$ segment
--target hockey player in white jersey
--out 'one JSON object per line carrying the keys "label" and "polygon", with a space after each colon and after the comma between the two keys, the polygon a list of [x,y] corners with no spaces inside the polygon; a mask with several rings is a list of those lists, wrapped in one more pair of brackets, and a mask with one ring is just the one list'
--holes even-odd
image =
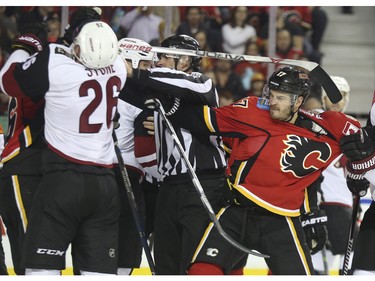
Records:
{"label": "hockey player in white jersey", "polygon": [[344,153],[347,157],[349,161],[348,165],[350,173],[348,175],[348,186],[352,193],[362,196],[368,191],[369,185],[372,199],[370,206],[366,211],[360,226],[356,244],[354,248],[354,252],[351,270],[354,275],[375,275],[375,188],[375,155],[374,151],[375,143],[375,103],[373,103],[370,112],[366,126],[362,130],[362,134],[356,134],[349,137],[345,137],[341,139],[341,147]]}
{"label": "hockey player in white jersey", "polygon": [[[324,178],[321,184],[322,198],[320,205],[320,209],[325,211],[328,218],[327,226],[328,232],[328,245],[326,254],[328,269],[338,271],[342,266],[345,253],[348,234],[351,217],[353,202],[353,196],[347,187],[345,173],[345,167],[347,160],[344,155],[340,155],[336,160],[332,162],[322,174]],[[330,76],[340,91],[343,97],[341,101],[333,104],[328,97],[323,89],[322,98],[324,109],[330,111],[345,112],[349,102],[350,87],[347,81],[344,77],[334,76]],[[312,255],[314,269],[322,275],[324,270],[322,251]]]}
{"label": "hockey player in white jersey", "polygon": [[[147,215],[146,210],[148,205],[153,206],[153,202],[144,202],[148,197],[144,197],[142,187],[147,178],[161,178],[157,171],[156,160],[156,150],[154,137],[148,135],[146,130],[142,124],[148,115],[154,115],[153,110],[148,109],[145,105],[145,99],[142,94],[145,90],[144,86],[138,81],[132,78],[128,78],[125,86],[120,93],[118,102],[119,124],[115,131],[123,159],[140,213],[140,222],[145,232]],[[119,233],[119,264],[118,275],[130,275],[133,269],[140,267],[142,256],[142,248],[139,231],[137,229],[122,176],[119,166],[115,166],[114,170],[118,184],[120,196],[121,206]],[[156,53],[149,51],[152,46],[140,39],[130,38],[124,38],[119,41],[120,56],[131,63],[134,68],[147,69],[153,66]],[[153,186],[155,187],[154,193],[157,194],[157,186]],[[127,50],[123,47],[131,48],[133,50]],[[145,233],[146,238],[149,233]]]}
{"label": "hockey player in white jersey", "polygon": [[[13,96],[27,96],[35,100],[44,96],[46,102],[44,114],[45,118],[44,132],[48,148],[43,151],[42,160],[43,177],[35,198],[34,206],[30,215],[23,253],[23,263],[26,268],[26,274],[60,274],[60,270],[65,269],[65,257],[68,246],[72,242],[72,256],[82,274],[117,274],[117,264],[119,204],[117,185],[112,170],[115,154],[112,136],[114,115],[116,110],[118,96],[126,81],[126,70],[124,62],[118,55],[117,37],[107,23],[99,21],[91,21],[77,28],[71,48],[53,44],[31,57],[24,50],[16,50],[9,58],[10,62],[2,69],[0,78],[2,91]],[[25,44],[31,44],[37,48],[41,46],[37,37],[25,34],[18,39]],[[25,58],[24,62],[13,62],[20,57]]]}
{"label": "hockey player in white jersey", "polygon": [[[44,123],[44,97],[36,101],[35,97],[31,100],[28,96],[11,97],[8,106],[8,116],[7,120],[8,128],[5,135],[4,149],[1,155],[1,162],[3,166],[0,173],[0,210],[9,240],[14,273],[17,275],[25,275],[25,269],[21,267],[21,254],[27,226],[29,213],[33,205],[33,199],[42,177],[41,165],[42,151],[46,146],[44,139],[43,129]],[[27,41],[15,39],[12,43],[12,51],[16,50],[23,49],[31,55],[39,51],[48,45],[48,26],[42,23],[35,22],[27,24],[20,29],[20,34],[33,34],[39,38],[42,44],[42,48],[37,45],[32,45]],[[70,17],[70,24],[65,28],[65,32],[63,36],[59,41],[67,46],[71,46],[73,32],[81,24],[90,20],[98,20],[100,17],[99,8],[81,7],[76,10]],[[24,59],[20,57],[20,62]]]}

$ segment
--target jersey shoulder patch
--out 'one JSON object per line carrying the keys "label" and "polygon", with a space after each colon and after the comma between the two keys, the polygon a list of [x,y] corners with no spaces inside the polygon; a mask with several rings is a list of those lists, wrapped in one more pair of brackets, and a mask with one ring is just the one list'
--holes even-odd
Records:
{"label": "jersey shoulder patch", "polygon": [[59,54],[64,55],[72,59],[73,59],[73,55],[65,49],[61,47],[57,46],[56,46],[54,50],[55,55],[56,54]]}
{"label": "jersey shoulder patch", "polygon": [[265,110],[269,110],[269,100],[265,98],[258,98],[258,100],[256,106],[261,109]]}

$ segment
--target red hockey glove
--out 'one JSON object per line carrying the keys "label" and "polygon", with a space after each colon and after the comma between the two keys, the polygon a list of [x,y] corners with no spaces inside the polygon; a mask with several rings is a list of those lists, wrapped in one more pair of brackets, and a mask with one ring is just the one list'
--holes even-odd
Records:
{"label": "red hockey glove", "polygon": [[15,39],[12,43],[11,48],[12,50],[23,49],[31,55],[37,52],[42,51],[44,47],[49,43],[47,41],[49,29],[47,25],[43,23],[38,23],[36,22],[25,25],[20,28],[21,35]]}
{"label": "red hockey glove", "polygon": [[301,222],[306,238],[306,242],[308,246],[311,251],[311,254],[314,254],[323,249],[327,241],[328,237],[328,233],[326,225],[327,223],[327,217],[325,211],[321,210],[317,210],[315,211],[301,215]]}
{"label": "red hockey glove", "polygon": [[43,50],[43,45],[39,38],[32,34],[24,34],[15,39],[12,45],[12,50],[22,49],[29,53],[31,55],[37,52],[39,52]]}

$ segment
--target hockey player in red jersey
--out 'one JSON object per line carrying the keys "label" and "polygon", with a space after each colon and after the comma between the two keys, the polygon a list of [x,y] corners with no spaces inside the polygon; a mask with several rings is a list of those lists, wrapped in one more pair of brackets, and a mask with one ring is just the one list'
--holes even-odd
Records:
{"label": "hockey player in red jersey", "polygon": [[[8,128],[4,136],[4,149],[1,154],[1,163],[4,165],[0,172],[0,212],[7,230],[11,250],[12,260],[14,271],[17,275],[25,275],[25,270],[21,265],[21,255],[28,221],[29,213],[33,204],[33,197],[40,182],[42,176],[41,169],[41,151],[46,146],[43,137],[43,128],[44,120],[43,115],[44,103],[44,98],[32,98],[24,96],[10,97],[8,105]],[[25,26],[21,31],[25,33],[13,41],[12,48],[12,54],[4,66],[3,70],[7,69],[12,63],[24,61],[29,56],[39,52],[47,46],[47,34],[48,30],[45,25],[36,23]],[[34,36],[38,36],[40,44],[35,44],[31,41]]]}
{"label": "hockey player in red jersey", "polygon": [[[23,252],[23,264],[26,269],[26,274],[60,274],[60,270],[65,269],[65,257],[68,246],[72,243],[72,256],[82,274],[117,274],[119,198],[114,175],[111,169],[115,158],[114,144],[112,139],[113,123],[119,93],[126,81],[125,63],[118,55],[117,37],[107,23],[92,20],[76,29],[73,43],[70,48],[61,45],[51,44],[36,55],[31,56],[22,50],[17,50],[10,56],[23,56],[27,61],[12,63],[1,71],[1,87],[4,92],[15,97],[27,96],[31,99],[45,98],[44,114],[45,118],[44,133],[48,148],[44,149],[42,155],[42,166],[43,176],[34,198],[34,204],[29,217]],[[23,40],[37,47],[41,45],[38,37],[32,36]]]}
{"label": "hockey player in red jersey", "polygon": [[[224,230],[244,245],[271,257],[265,260],[273,274],[294,274],[309,275],[314,273],[309,246],[315,244],[305,240],[304,229],[318,229],[326,223],[326,216],[320,212],[310,209],[306,188],[314,182],[328,165],[341,154],[339,142],[341,137],[359,131],[360,123],[356,120],[339,112],[327,112],[316,114],[299,109],[310,90],[310,82],[306,73],[289,67],[284,67],[273,73],[268,81],[264,97],[247,97],[229,106],[218,108],[211,108],[207,106],[196,106],[194,112],[190,108],[182,107],[169,119],[174,123],[190,130],[193,134],[200,135],[210,134],[227,136],[235,139],[229,164],[230,170],[229,183],[236,203],[220,212],[219,218]],[[194,255],[188,274],[226,274],[236,262],[246,254],[234,248],[219,235],[216,229],[210,226],[202,239],[199,250]],[[300,208],[302,204],[307,213],[300,219]],[[325,243],[325,238],[323,243],[319,243],[321,248]]]}
{"label": "hockey player in red jersey", "polygon": [[[7,269],[5,261],[5,256],[2,243],[3,221],[2,223],[1,215],[0,217],[0,275],[8,275]],[[0,126],[0,151],[1,153],[4,147],[4,138],[3,129],[1,125]]]}

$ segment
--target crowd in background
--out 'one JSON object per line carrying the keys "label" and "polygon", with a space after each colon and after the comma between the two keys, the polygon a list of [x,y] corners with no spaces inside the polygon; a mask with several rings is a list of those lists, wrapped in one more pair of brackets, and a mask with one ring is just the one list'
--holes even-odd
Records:
{"label": "crowd in background", "polygon": [[[268,56],[268,29],[269,7],[259,6],[237,6],[233,7],[225,6],[205,6],[201,7],[191,6],[157,7],[103,6],[102,20],[109,23],[119,38],[132,37],[144,40],[153,46],[157,46],[165,37],[175,34],[187,34],[198,40],[202,49],[207,51],[224,52],[257,56]],[[321,63],[323,55],[320,51],[320,46],[328,21],[325,11],[319,7],[295,6],[283,6],[277,8],[276,31],[276,44],[275,57],[294,59],[303,59]],[[204,58],[201,67],[201,71],[210,76],[216,84],[221,103],[226,104],[249,95],[261,95],[263,86],[267,77],[267,63],[236,62]],[[31,22],[45,22],[50,29],[48,41],[53,43],[61,35],[62,15],[62,7],[45,6],[31,7],[18,7],[2,6],[0,10],[0,68],[9,56],[11,42],[22,30],[24,26]],[[6,98],[2,95],[0,112],[6,112]],[[321,96],[321,89],[318,85],[311,94]],[[69,16],[79,7],[69,7]]]}

